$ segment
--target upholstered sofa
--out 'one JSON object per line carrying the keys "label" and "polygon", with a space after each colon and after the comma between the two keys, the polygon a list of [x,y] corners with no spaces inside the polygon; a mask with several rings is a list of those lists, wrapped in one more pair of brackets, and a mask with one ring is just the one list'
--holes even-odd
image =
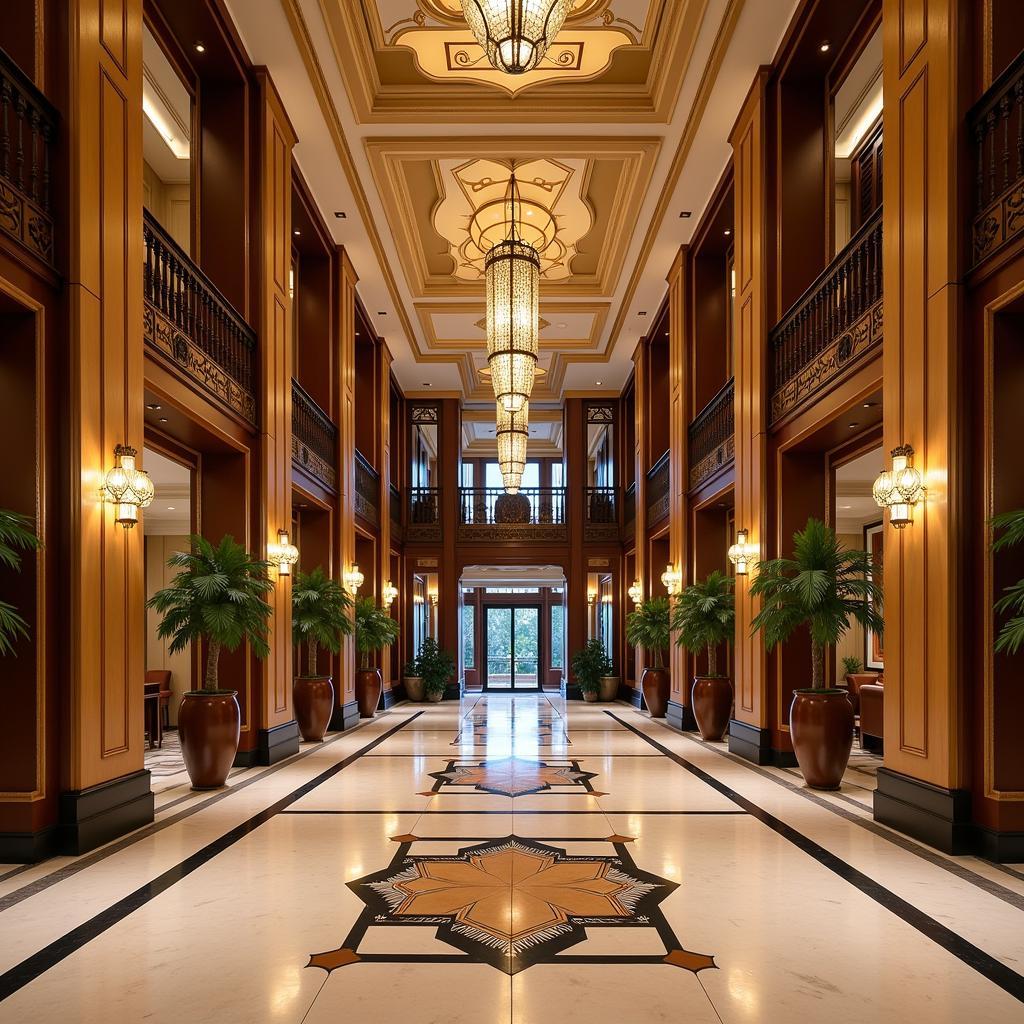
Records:
{"label": "upholstered sofa", "polygon": [[881,753],[883,748],[884,730],[884,686],[881,681],[877,684],[867,684],[860,687],[860,721],[861,743],[864,750]]}

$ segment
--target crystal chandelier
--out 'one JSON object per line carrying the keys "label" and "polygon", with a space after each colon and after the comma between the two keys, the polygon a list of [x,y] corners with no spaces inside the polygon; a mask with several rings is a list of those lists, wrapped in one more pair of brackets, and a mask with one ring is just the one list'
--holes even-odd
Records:
{"label": "crystal chandelier", "polygon": [[463,12],[469,26],[493,67],[508,74],[522,74],[536,68],[560,30],[573,4],[573,0],[462,0]]}
{"label": "crystal chandelier", "polygon": [[518,228],[518,187],[513,173],[509,183],[510,237],[494,245],[488,254],[485,265],[488,360],[495,397],[507,412],[520,412],[532,392],[537,367],[539,344],[539,303],[540,259],[536,249],[520,240]]}
{"label": "crystal chandelier", "polygon": [[504,409],[501,403],[497,403],[496,412],[496,435],[498,451],[498,463],[507,492],[514,493],[518,491],[526,464],[529,429],[528,425],[529,403],[525,402],[520,410],[514,412]]}

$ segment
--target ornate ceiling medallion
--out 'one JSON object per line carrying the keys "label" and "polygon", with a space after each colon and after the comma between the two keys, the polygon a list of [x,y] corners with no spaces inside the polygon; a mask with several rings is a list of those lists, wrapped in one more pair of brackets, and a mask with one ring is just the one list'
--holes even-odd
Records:
{"label": "ornate ceiling medallion", "polygon": [[466,20],[493,67],[507,74],[520,75],[537,68],[560,30],[573,4],[571,0],[463,0],[462,5]]}

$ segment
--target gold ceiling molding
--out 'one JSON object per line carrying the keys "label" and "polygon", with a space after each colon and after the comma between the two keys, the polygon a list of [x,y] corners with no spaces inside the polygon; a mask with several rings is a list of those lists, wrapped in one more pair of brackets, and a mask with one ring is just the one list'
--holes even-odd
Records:
{"label": "gold ceiling molding", "polygon": [[512,80],[476,60],[479,46],[449,0],[406,0],[406,14],[393,15],[399,0],[318,0],[356,118],[360,122],[481,122],[497,119],[522,122],[591,123],[595,121],[670,122],[708,0],[615,0],[583,0],[542,68]]}
{"label": "gold ceiling molding", "polygon": [[541,160],[582,169],[578,177],[578,197],[587,206],[591,221],[590,231],[576,242],[567,278],[545,281],[545,295],[559,297],[610,295],[616,290],[630,244],[651,180],[662,140],[655,137],[616,136],[532,137],[498,136],[473,137],[405,136],[367,138],[364,143],[374,179],[392,232],[410,291],[416,298],[447,297],[460,293],[483,297],[483,280],[459,278],[451,247],[454,241],[444,238],[435,226],[436,214],[450,193],[462,191],[452,172],[463,161],[484,160],[507,166],[511,153],[516,155],[518,166]]}
{"label": "gold ceiling molding", "polygon": [[[465,24],[463,13],[462,0],[415,0],[421,14],[433,17],[442,23],[452,25]],[[592,19],[598,15],[607,17],[612,0],[574,0],[572,9],[566,20],[566,25]],[[414,14],[411,20],[417,20]]]}

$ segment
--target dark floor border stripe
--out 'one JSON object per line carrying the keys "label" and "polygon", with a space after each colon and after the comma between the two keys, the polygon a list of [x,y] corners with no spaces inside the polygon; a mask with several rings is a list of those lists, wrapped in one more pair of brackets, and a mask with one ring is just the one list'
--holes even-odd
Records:
{"label": "dark floor border stripe", "polygon": [[508,810],[493,809],[479,810],[396,810],[392,811],[374,810],[318,809],[285,810],[280,813],[287,815],[364,816],[406,815],[435,816],[498,815],[525,817],[541,815],[617,816],[746,816],[748,812],[741,810],[655,810],[645,811],[613,810],[609,811],[561,810],[525,810],[512,808]]}
{"label": "dark floor border stripe", "polygon": [[12,995],[73,953],[185,878],[331,778],[392,736],[424,712],[419,711],[386,731],[359,750],[333,765],[282,798],[230,830],[206,846],[101,912],[0,975],[0,1002]]}
{"label": "dark floor border stripe", "polygon": [[605,711],[610,717],[660,751],[672,761],[739,806],[799,849],[954,956],[1019,1001],[1024,1002],[1024,977],[978,947],[786,823],[610,711]]}

